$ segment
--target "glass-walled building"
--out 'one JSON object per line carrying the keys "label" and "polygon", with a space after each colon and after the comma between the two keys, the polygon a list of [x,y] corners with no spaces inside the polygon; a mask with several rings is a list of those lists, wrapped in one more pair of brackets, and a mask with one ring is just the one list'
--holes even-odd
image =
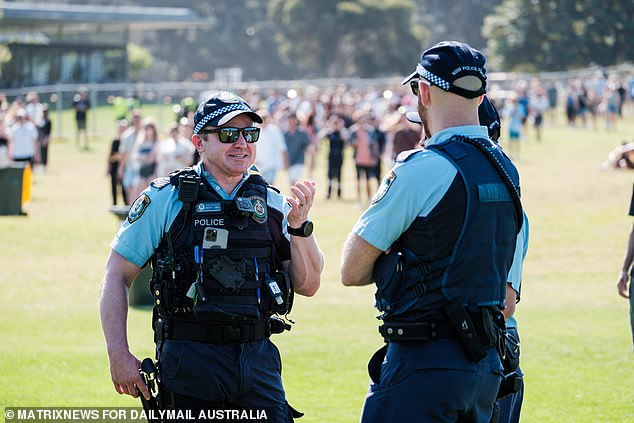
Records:
{"label": "glass-walled building", "polygon": [[11,54],[11,60],[3,65],[0,74],[0,88],[11,88],[62,83],[97,83],[126,81],[128,74],[127,47],[130,31],[147,30],[186,28],[205,24],[193,12],[185,8],[140,7],[130,6],[123,7],[38,3],[20,3],[0,1],[0,44],[6,46]]}

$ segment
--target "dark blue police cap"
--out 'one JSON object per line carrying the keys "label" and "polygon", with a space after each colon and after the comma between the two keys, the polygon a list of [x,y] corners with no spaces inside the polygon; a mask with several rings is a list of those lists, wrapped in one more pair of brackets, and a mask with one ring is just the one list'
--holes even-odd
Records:
{"label": "dark blue police cap", "polygon": [[500,136],[501,128],[500,117],[498,111],[494,105],[487,96],[484,96],[483,100],[478,109],[479,121],[481,126],[486,126],[488,131],[489,137],[493,140],[497,142]]}
{"label": "dark blue police cap", "polygon": [[244,99],[232,93],[224,91],[220,91],[213,94],[199,105],[194,115],[193,121],[194,127],[193,134],[198,134],[206,126],[219,127],[225,124],[235,117],[241,114],[246,114],[258,123],[262,123],[262,119],[251,107]]}
{"label": "dark blue police cap", "polygon": [[467,44],[455,41],[443,41],[424,51],[415,71],[402,81],[403,85],[414,79],[420,78],[429,84],[434,85],[446,91],[471,99],[486,93],[487,85],[486,81],[485,56],[479,51],[471,47]]}

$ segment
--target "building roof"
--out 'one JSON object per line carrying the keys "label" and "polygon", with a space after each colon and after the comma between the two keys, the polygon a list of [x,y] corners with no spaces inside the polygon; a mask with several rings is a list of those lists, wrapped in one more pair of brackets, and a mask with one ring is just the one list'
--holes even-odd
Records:
{"label": "building roof", "polygon": [[188,28],[207,25],[208,21],[202,19],[194,12],[188,8],[174,7],[109,6],[103,5],[62,4],[54,3],[31,3],[0,1],[0,25],[3,31],[10,31],[23,30],[26,26],[42,32],[58,31],[62,25],[64,32],[81,31],[86,31],[86,25],[102,25],[104,29],[115,31],[126,27],[131,30]]}

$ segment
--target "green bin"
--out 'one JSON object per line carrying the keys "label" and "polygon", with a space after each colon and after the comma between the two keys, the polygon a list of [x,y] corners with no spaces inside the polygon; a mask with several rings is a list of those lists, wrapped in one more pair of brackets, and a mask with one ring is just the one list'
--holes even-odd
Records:
{"label": "green bin", "polygon": [[[149,288],[149,284],[152,274],[151,266],[148,263],[142,270],[135,279],[129,291],[129,304],[132,306],[144,306],[153,305],[153,300]],[[121,224],[127,217],[129,210],[129,206],[111,206],[110,211],[118,217]]]}
{"label": "green bin", "polygon": [[0,168],[0,215],[26,215],[22,210],[23,181],[24,164],[18,163],[4,168]]}

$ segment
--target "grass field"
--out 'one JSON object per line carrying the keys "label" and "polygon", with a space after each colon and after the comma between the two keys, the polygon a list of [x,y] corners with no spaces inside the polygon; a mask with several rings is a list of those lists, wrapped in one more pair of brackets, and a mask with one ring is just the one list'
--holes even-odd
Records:
{"label": "grass field", "polygon": [[[608,152],[624,139],[634,139],[634,114],[620,122],[618,131],[576,129],[547,124],[543,141],[537,143],[530,132],[522,145],[520,167],[524,203],[531,223],[530,249],[525,266],[522,299],[516,313],[522,338],[522,367],[525,373],[526,388],[522,422],[634,422],[634,370],[627,301],[617,296],[616,281],[632,219],[627,216],[633,174],[627,171],[601,172],[600,167]],[[136,400],[116,394],[111,383],[98,314],[98,294],[109,243],[118,227],[118,219],[109,213],[109,182],[105,174],[105,160],[114,126],[108,111],[99,111],[99,135],[92,140],[93,150],[78,152],[72,139],[52,140],[48,173],[34,175],[31,203],[26,206],[28,217],[0,217],[0,406],[102,406],[137,407]],[[313,299],[297,298],[293,314],[297,323],[291,332],[274,338],[283,355],[285,385],[290,403],[307,414],[301,422],[356,422],[368,384],[366,362],[382,342],[377,332],[372,288],[344,288],[339,281],[340,250],[344,239],[361,212],[355,207],[351,160],[346,161],[344,201],[325,201],[325,170],[322,154],[315,177],[321,190],[311,216],[316,224],[315,232],[326,259],[321,289]],[[149,309],[131,308],[127,322],[132,351],[140,357],[153,355]],[[279,175],[280,189],[287,190],[283,175]],[[70,122],[70,114],[66,114],[63,122]]]}

